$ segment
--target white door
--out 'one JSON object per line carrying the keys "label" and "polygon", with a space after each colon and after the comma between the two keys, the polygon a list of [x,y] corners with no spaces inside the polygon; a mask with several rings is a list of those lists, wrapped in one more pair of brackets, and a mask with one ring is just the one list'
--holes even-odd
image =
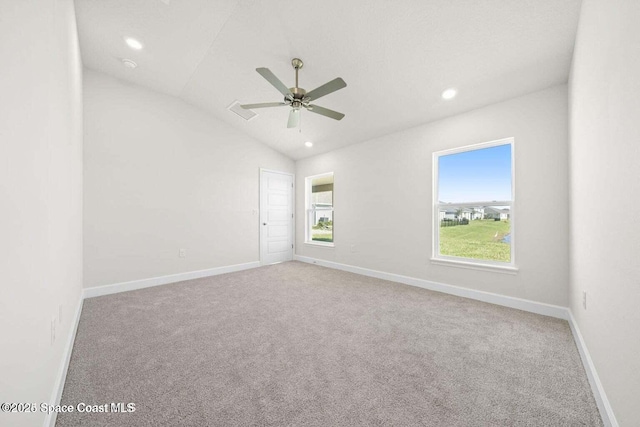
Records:
{"label": "white door", "polygon": [[262,265],[292,260],[293,256],[293,178],[292,174],[271,171],[261,170],[260,185],[260,241],[261,261]]}

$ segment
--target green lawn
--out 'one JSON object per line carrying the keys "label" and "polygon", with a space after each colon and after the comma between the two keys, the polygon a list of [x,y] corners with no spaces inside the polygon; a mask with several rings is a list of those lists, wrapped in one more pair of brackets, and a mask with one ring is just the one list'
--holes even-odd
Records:
{"label": "green lawn", "polygon": [[510,221],[480,220],[473,220],[467,225],[461,225],[450,227],[440,227],[440,254],[450,256],[488,260],[506,262],[510,262],[510,244],[502,242],[503,237],[510,233]]}
{"label": "green lawn", "polygon": [[329,242],[333,242],[333,236],[332,229],[313,229],[312,232],[312,240],[314,241]]}

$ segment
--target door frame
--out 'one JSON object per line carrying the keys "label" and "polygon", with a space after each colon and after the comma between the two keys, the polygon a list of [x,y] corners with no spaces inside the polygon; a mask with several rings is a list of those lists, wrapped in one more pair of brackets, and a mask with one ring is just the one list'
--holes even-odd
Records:
{"label": "door frame", "polygon": [[296,190],[295,174],[266,168],[259,168],[259,183],[258,187],[259,197],[258,222],[259,232],[259,259],[261,265],[266,265],[263,260],[262,245],[264,239],[262,222],[263,206],[262,188],[263,172],[272,173],[290,176],[292,180],[291,197],[292,212],[291,227],[292,245],[294,246],[291,248],[292,260],[295,258],[296,237],[295,233],[296,227],[296,221],[297,217],[295,213],[296,207],[296,202],[295,198]]}

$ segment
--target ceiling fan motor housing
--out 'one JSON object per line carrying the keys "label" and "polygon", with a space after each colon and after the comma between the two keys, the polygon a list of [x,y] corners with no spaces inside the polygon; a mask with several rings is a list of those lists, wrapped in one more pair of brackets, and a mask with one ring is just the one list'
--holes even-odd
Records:
{"label": "ceiling fan motor housing", "polygon": [[303,99],[306,94],[306,92],[304,89],[297,87],[293,87],[295,88],[289,88],[290,91],[293,95],[294,99]]}

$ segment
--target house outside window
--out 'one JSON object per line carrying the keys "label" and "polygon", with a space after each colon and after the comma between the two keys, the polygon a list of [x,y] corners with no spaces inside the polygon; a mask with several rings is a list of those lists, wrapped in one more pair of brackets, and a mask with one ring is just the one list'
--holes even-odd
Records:
{"label": "house outside window", "polygon": [[433,196],[434,221],[433,248],[433,261],[440,261],[511,269],[515,269],[514,250],[514,206],[515,198],[513,138],[500,140],[433,153]]}

